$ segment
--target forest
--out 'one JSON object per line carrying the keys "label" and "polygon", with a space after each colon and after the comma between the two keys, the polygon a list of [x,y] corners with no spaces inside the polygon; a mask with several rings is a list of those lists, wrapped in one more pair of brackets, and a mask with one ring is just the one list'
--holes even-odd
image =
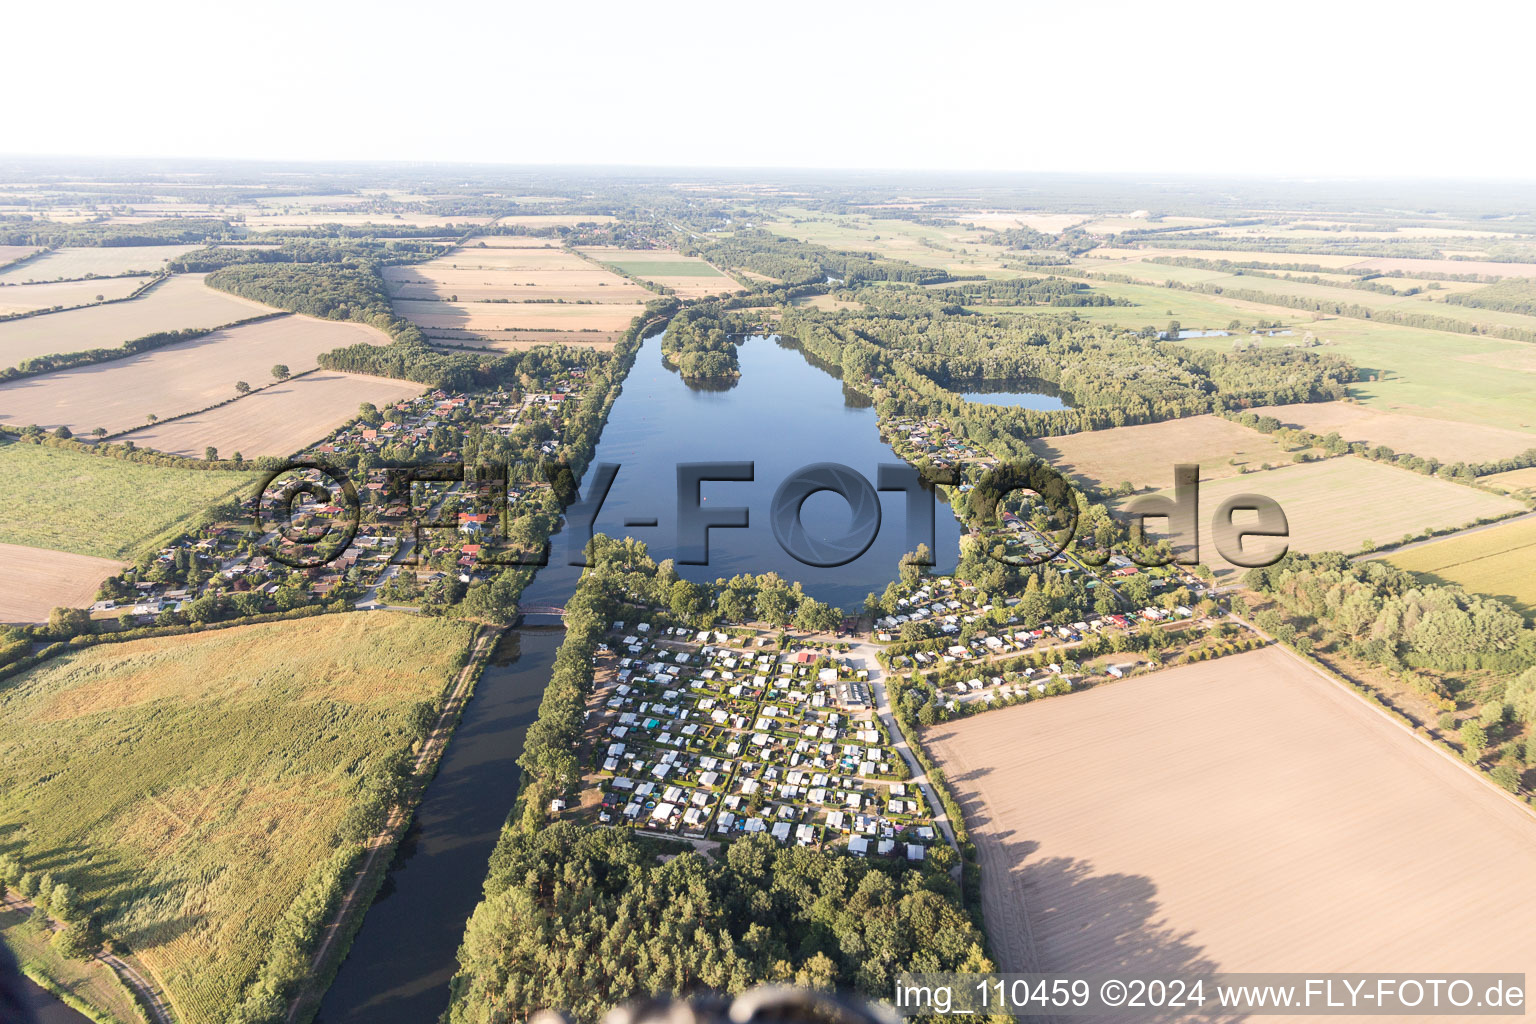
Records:
{"label": "forest", "polygon": [[761,230],[742,230],[729,239],[696,240],[683,248],[684,253],[700,256],[719,266],[746,270],[772,278],[789,285],[830,283],[834,281],[851,285],[874,280],[918,284],[935,284],[953,280],[947,271],[865,253],[833,250],[822,246],[779,237]]}

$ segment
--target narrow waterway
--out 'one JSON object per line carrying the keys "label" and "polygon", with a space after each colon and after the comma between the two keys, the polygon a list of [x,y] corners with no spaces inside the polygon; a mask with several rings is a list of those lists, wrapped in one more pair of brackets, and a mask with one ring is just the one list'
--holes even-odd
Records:
{"label": "narrow waterway", "polygon": [[[662,364],[659,335],[645,340],[597,447],[593,463],[617,463],[621,467],[594,527],[597,532],[646,540],[655,558],[675,557],[676,463],[712,460],[755,462],[755,481],[704,484],[705,504],[749,507],[749,528],[712,530],[709,566],[678,566],[681,575],[698,581],[771,570],[803,583],[808,593],[854,612],[866,593],[883,591],[906,547],[904,495],[881,493],[882,525],[870,549],[848,565],[826,570],[803,565],[781,549],[767,520],[773,492],[792,471],[814,462],[841,462],[875,482],[878,464],[901,461],[878,436],[875,410],[796,348],[767,338],[750,339],[740,347],[741,379],[730,387],[691,387]],[[320,1009],[320,1024],[431,1024],[443,1012],[466,920],[479,900],[487,862],[517,790],[519,775],[515,762],[539,703],[562,632],[556,627],[524,627],[508,637],[520,650],[514,661],[488,666],[415,816],[413,827]],[[579,580],[580,568],[571,565],[564,536],[551,541],[551,559],[523,594],[523,604],[563,606]],[[842,533],[851,518],[845,503],[834,495],[814,495],[804,506],[802,519],[810,534]],[[936,558],[942,571],[952,568],[958,555],[959,525],[941,502],[936,509]],[[654,527],[625,526],[639,517],[657,520]]]}

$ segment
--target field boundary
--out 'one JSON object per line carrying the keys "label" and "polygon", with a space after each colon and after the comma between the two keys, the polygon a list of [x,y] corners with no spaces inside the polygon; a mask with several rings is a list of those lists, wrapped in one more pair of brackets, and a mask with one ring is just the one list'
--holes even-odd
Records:
{"label": "field boundary", "polygon": [[84,303],[78,306],[54,307],[32,310],[24,310],[12,314],[0,315],[0,323],[63,312],[108,305],[137,299],[165,280],[174,275],[167,271],[163,271],[158,274],[126,274],[107,277],[84,278],[74,282],[44,282],[44,284],[69,283],[81,283],[85,281],[96,281],[119,280],[126,278],[150,277],[148,281],[127,295],[116,298]]}

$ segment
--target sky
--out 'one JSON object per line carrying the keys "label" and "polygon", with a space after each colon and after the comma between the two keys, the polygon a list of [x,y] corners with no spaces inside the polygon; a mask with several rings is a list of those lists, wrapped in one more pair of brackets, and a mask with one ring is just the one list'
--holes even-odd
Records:
{"label": "sky", "polygon": [[1534,89],[1529,69],[1536,3],[1219,2],[798,3],[653,2],[268,2],[249,4],[21,0],[6,11],[8,99],[0,116],[0,154],[724,167],[773,167],[1011,172],[1141,172],[1338,177],[1461,177],[1536,179],[1536,137],[1527,124]]}

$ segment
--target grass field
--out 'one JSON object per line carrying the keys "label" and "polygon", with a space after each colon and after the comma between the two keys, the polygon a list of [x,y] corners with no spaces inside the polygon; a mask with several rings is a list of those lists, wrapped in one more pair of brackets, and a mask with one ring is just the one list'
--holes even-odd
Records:
{"label": "grass field", "polygon": [[123,277],[117,278],[48,284],[17,285],[0,287],[0,316],[56,307],[67,308],[95,303],[98,295],[107,300],[122,299],[146,284],[149,279],[140,277]]}
{"label": "grass field", "polygon": [[1192,462],[1200,466],[1202,481],[1236,475],[1243,466],[1256,470],[1265,464],[1282,465],[1291,463],[1291,456],[1271,437],[1211,414],[1169,421],[1037,439],[1029,443],[1032,451],[1069,475],[1102,489],[1113,489],[1128,480],[1136,489],[1172,487],[1174,465]]}
{"label": "grass field", "polygon": [[1000,971],[1101,971],[1191,978],[1216,971],[1439,971],[1447,964],[1484,964],[1495,970],[1536,972],[1536,896],[1522,881],[1536,871],[1536,816],[1414,737],[1371,706],[1276,647],[963,719],[928,731],[927,741],[955,788],[979,848],[985,921]]}
{"label": "grass field", "polygon": [[1536,519],[1525,519],[1463,536],[1446,538],[1393,555],[1387,560],[1393,564],[1430,581],[1455,583],[1468,591],[1497,597],[1516,607],[1528,616],[1536,617]]}
{"label": "grass field", "polygon": [[248,459],[266,455],[286,456],[294,454],[356,416],[359,405],[367,400],[380,408],[418,396],[425,389],[422,385],[392,379],[329,371],[317,371],[252,394],[236,402],[204,412],[130,432],[122,437],[144,448],[201,458],[210,444],[225,458],[237,452]]}
{"label": "grass field", "polygon": [[165,262],[201,247],[197,245],[165,245],[157,246],[86,247],[60,249],[18,266],[0,271],[0,282],[9,283],[42,282],[76,279],[89,276],[106,277],[141,271],[163,271]]}
{"label": "grass field", "polygon": [[0,490],[0,542],[110,559],[136,559],[154,540],[257,481],[258,474],[164,468],[18,442],[0,446],[0,476],[6,483]]}
{"label": "grass field", "polygon": [[30,865],[67,877],[100,912],[106,932],[126,942],[165,988],[183,1024],[224,1024],[246,983],[265,960],[276,926],[317,868],[332,858],[343,823],[391,758],[406,753],[419,732],[420,705],[434,706],[465,655],[470,628],[438,619],[389,613],[354,613],[96,647],[62,657],[6,682],[0,700],[0,843]]}
{"label": "grass field", "polygon": [[[27,923],[27,916],[18,911],[0,909],[0,937],[26,973],[43,975],[78,1003],[88,1006],[116,1024],[143,1024],[144,1018],[136,1002],[108,967],[98,961],[85,962],[65,958],[51,944],[49,934]],[[56,1019],[50,1015],[44,1021]]]}
{"label": "grass field", "polygon": [[271,368],[281,362],[296,374],[316,367],[319,354],[354,343],[385,344],[388,339],[382,332],[364,325],[292,315],[216,332],[132,356],[23,379],[0,386],[0,423],[22,426],[35,423],[51,430],[62,423],[81,436],[100,426],[114,433],[147,424],[150,413],[162,419],[211,406],[236,396],[235,382],[243,380],[255,387],[272,383]]}
{"label": "grass field", "polygon": [[1273,416],[1286,425],[1298,427],[1323,435],[1336,431],[1345,441],[1364,441],[1374,445],[1384,445],[1400,453],[1407,453],[1448,463],[1463,461],[1478,463],[1514,456],[1536,447],[1536,433],[1381,411],[1360,404],[1344,402],[1327,402],[1259,408],[1253,410],[1256,414]]}
{"label": "grass field", "polygon": [[[179,275],[163,282],[135,300],[48,314],[0,323],[0,366],[15,366],[30,358],[102,348],[115,348],[127,341],[163,331],[212,328],[272,312],[270,307],[204,286],[203,275]],[[8,290],[0,288],[0,302]],[[89,282],[93,285],[105,285],[109,282]]]}
{"label": "grass field", "polygon": [[86,607],[95,601],[100,583],[126,566],[125,562],[72,553],[0,543],[0,563],[5,575],[5,587],[0,589],[0,623],[19,624],[45,622],[54,607]]}
{"label": "grass field", "polygon": [[[1216,553],[1209,519],[1227,498],[1242,494],[1263,495],[1279,503],[1289,520],[1290,550],[1305,553],[1324,551],[1357,552],[1367,540],[1379,546],[1399,542],[1405,535],[1470,523],[1478,519],[1520,510],[1519,502],[1453,483],[1351,455],[1238,476],[1201,486],[1200,495],[1201,560],[1220,574],[1236,570]],[[1255,551],[1271,551],[1277,542],[1257,537],[1249,543]],[[1149,522],[1149,532],[1157,532],[1162,526],[1155,520]],[[1235,518],[1240,528],[1245,519],[1241,514]]]}
{"label": "grass field", "polygon": [[671,290],[684,299],[740,290],[741,285],[703,260],[667,250],[628,250],[600,247],[595,247],[582,250],[588,255],[625,273]]}

